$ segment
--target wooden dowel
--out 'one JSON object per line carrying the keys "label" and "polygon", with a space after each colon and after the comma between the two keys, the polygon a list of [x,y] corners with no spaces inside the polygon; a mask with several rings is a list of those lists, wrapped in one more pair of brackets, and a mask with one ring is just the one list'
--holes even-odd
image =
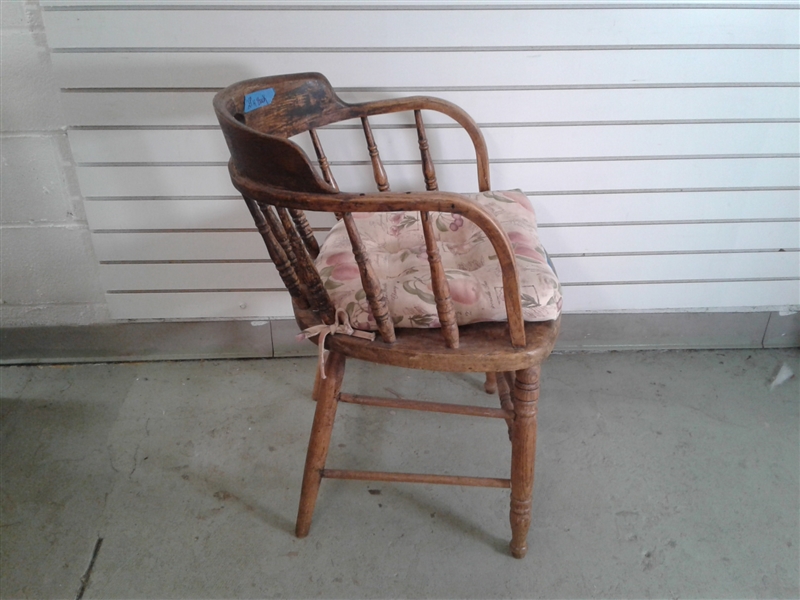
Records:
{"label": "wooden dowel", "polygon": [[414,111],[416,125],[418,136],[418,143],[421,155],[423,174],[427,190],[430,191],[438,190],[438,187],[433,160],[432,160],[426,135],[424,124],[422,119],[421,110]]}
{"label": "wooden dowel", "polygon": [[441,331],[448,348],[459,348],[459,333],[453,304],[448,283],[442,263],[429,214],[427,211],[421,211],[421,220],[431,274],[431,283],[438,315],[441,326]]}
{"label": "wooden dowel", "polygon": [[394,343],[396,339],[393,322],[389,313],[387,301],[382,287],[369,258],[365,247],[355,224],[352,214],[348,212],[343,214],[343,218],[360,274],[363,288],[366,294],[368,302],[382,339],[387,343]]}
{"label": "wooden dowel", "polygon": [[504,488],[510,488],[510,479],[488,478],[454,476],[388,472],[349,470],[340,470],[324,469],[321,474],[323,478],[360,480],[368,481],[403,482],[481,487]]}
{"label": "wooden dowel", "polygon": [[507,373],[501,372],[496,374],[496,381],[501,408],[505,412],[510,415],[506,420],[508,430],[509,438],[511,438],[512,434],[514,419],[514,406],[511,397],[511,390],[513,387],[513,379],[514,375],[511,371]]}
{"label": "wooden dowel", "polygon": [[368,119],[367,117],[362,117],[361,120],[367,143],[369,153],[372,164],[374,177],[379,191],[382,192],[390,190],[388,179],[377,148]]}
{"label": "wooden dowel", "polygon": [[309,129],[309,133],[318,159],[319,165],[323,175],[324,180],[338,192],[339,188],[334,178],[328,161],[323,149],[317,133],[315,129]]}
{"label": "wooden dowel", "polygon": [[312,259],[316,259],[319,254],[320,249],[319,244],[307,219],[303,211],[296,209],[289,209],[289,212],[304,243]]}
{"label": "wooden dowel", "polygon": [[[278,217],[275,213],[272,207],[265,207],[262,211],[267,220],[270,228],[283,249],[291,265],[298,271],[298,259],[294,251],[294,249],[285,230]],[[302,279],[302,274],[298,272],[298,276]]]}
{"label": "wooden dowel", "polygon": [[506,419],[513,418],[513,412],[507,410],[487,407],[471,406],[404,399],[398,399],[348,394],[340,394],[339,402],[363,405],[433,412],[471,416]]}

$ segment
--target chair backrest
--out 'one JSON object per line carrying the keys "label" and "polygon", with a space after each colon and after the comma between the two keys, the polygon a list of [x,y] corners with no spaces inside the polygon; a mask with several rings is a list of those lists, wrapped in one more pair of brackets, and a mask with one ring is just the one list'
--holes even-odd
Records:
{"label": "chair backrest", "polygon": [[[369,116],[413,110],[426,189],[430,192],[439,190],[421,113],[423,109],[435,110],[450,116],[466,130],[476,149],[479,191],[489,190],[489,168],[485,142],[478,126],[462,109],[436,98],[414,97],[350,105],[338,98],[326,78],[317,72],[246,80],[228,87],[214,97],[214,107],[231,154],[229,166],[234,184],[241,191],[270,255],[297,307],[314,310],[325,324],[335,321],[335,310],[313,261],[319,253],[319,246],[301,208],[334,212],[344,221],[360,273],[363,287],[382,339],[390,343],[395,340],[394,328],[385,297],[350,211],[344,209],[346,200],[357,211],[358,195],[340,194],[329,164],[316,132],[317,128],[344,120],[360,118],[376,184],[379,192],[389,192],[390,186],[369,122]],[[437,247],[429,210],[450,211],[462,207],[488,235],[502,265],[511,340],[514,346],[524,345],[524,332],[513,252],[507,239],[491,216],[464,205],[463,198],[453,194],[438,193],[435,198],[414,204],[412,199],[386,193],[382,210],[419,210],[432,277],[432,285],[444,340],[448,347],[458,347],[458,329],[448,285]],[[288,138],[304,132],[309,132],[322,176],[301,148]]]}

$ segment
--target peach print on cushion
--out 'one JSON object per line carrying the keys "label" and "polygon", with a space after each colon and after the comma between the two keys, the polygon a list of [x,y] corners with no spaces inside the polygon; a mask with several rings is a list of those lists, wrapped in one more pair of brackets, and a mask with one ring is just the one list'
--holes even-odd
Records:
{"label": "peach print on cushion", "polygon": [[[357,226],[374,268],[383,286],[394,323],[398,327],[439,327],[419,212],[396,212],[391,213],[356,213]],[[500,266],[492,246],[479,228],[463,216],[446,213],[432,213],[431,217],[459,325],[487,321],[504,321],[506,317]],[[559,317],[562,303],[561,287],[538,237],[535,215],[528,199],[522,192],[515,190],[466,195],[494,215],[508,235],[514,249],[520,281],[523,316],[526,321],[546,321]],[[365,330],[376,330],[343,221],[333,227],[316,260],[318,270],[335,306],[345,310],[353,327]]]}

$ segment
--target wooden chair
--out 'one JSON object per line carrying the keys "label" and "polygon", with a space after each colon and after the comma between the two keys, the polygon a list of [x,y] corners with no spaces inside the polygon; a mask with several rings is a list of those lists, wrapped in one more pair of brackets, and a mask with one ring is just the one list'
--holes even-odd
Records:
{"label": "wooden chair", "polygon": [[[323,75],[310,73],[255,79],[234,84],[216,95],[214,107],[232,156],[228,167],[234,185],[242,194],[271,258],[292,298],[295,315],[300,328],[330,351],[315,381],[314,396],[317,402],[305,466],[296,531],[297,537],[307,536],[322,478],[429,483],[510,488],[511,553],[518,558],[525,556],[531,515],[540,366],[553,348],[560,327],[560,301],[549,321],[525,322],[515,247],[493,213],[471,196],[439,191],[422,117],[422,110],[437,111],[453,119],[465,129],[475,148],[479,191],[489,193],[489,165],[485,142],[477,125],[462,109],[441,99],[418,97],[349,104],[338,98]],[[338,402],[498,418],[508,422],[512,451],[510,478],[488,478],[326,469],[326,458]],[[381,214],[410,216],[419,221],[421,256],[430,266],[430,290],[435,301],[438,328],[406,328],[394,326],[404,318],[392,314],[384,289],[383,275],[361,235],[361,224]],[[436,371],[489,373],[487,388],[491,390],[495,373],[501,407],[493,408],[344,394],[340,391],[347,357],[388,365]],[[457,325],[459,316],[450,293],[447,266],[442,260],[436,219],[469,220],[498,264],[502,280],[501,299],[502,321]],[[360,297],[370,326],[378,335],[353,329],[344,310],[330,299],[332,286],[319,262],[321,250],[303,211],[337,213],[339,234],[351,245]],[[392,192],[372,132],[368,117],[411,110],[417,133],[426,192],[405,193]],[[316,129],[348,119],[361,119],[378,193],[348,193],[339,191]],[[309,134],[318,159],[316,167],[290,137],[303,133]]]}

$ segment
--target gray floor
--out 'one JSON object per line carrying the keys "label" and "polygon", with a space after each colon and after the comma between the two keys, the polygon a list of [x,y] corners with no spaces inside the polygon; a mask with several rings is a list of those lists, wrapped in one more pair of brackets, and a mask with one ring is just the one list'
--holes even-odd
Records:
{"label": "gray floor", "polygon": [[[800,353],[794,350],[574,354],[553,356],[544,369],[530,552],[522,562],[508,557],[507,490],[324,480],[310,537],[299,541],[292,534],[306,441],[314,405],[308,398],[315,366],[312,358],[2,368],[2,508],[0,592],[4,598],[77,598],[95,552],[84,590],[84,598],[380,597],[459,598],[532,597],[555,598],[770,598],[798,596],[799,505],[798,376],[771,391],[769,383],[784,363],[800,374]],[[504,422],[345,405],[341,407],[328,464],[335,466],[505,476],[510,456]],[[352,361],[344,382],[347,391],[492,404],[477,375],[436,375],[370,366]]]}

